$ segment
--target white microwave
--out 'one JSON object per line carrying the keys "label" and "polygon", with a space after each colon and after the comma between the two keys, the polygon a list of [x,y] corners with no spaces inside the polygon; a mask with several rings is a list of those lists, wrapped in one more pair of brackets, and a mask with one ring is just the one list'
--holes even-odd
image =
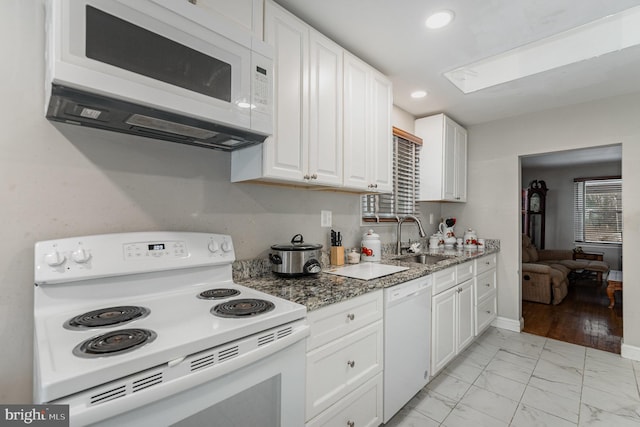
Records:
{"label": "white microwave", "polygon": [[166,0],[52,0],[47,2],[46,93],[46,116],[50,120],[225,150],[229,151],[262,142],[272,133],[273,67],[273,49],[223,17],[208,13],[188,1]]}

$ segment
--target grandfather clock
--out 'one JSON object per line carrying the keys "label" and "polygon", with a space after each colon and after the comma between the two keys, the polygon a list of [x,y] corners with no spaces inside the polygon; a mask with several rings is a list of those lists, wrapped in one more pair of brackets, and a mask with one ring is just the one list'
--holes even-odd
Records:
{"label": "grandfather clock", "polygon": [[540,249],[544,249],[545,245],[545,222],[546,200],[547,189],[545,181],[541,180],[535,180],[530,182],[529,186],[526,190],[523,209],[524,229],[525,234],[529,236],[534,244]]}

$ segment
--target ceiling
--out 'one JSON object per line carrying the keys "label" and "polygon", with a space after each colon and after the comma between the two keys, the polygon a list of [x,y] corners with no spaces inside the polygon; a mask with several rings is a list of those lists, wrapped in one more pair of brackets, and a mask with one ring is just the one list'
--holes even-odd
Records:
{"label": "ceiling", "polygon": [[564,167],[574,165],[586,165],[609,162],[620,162],[622,157],[622,147],[619,143],[615,145],[605,146],[572,150],[558,151],[551,153],[521,157],[521,168],[551,168]]}
{"label": "ceiling", "polygon": [[[502,0],[275,0],[280,4],[347,49],[389,76],[394,85],[394,104],[417,117],[444,112],[465,126],[486,122],[526,113],[640,91],[640,46],[635,46],[468,94],[464,94],[444,77],[443,73],[474,62],[559,33],[640,4],[640,0],[532,0],[524,1]],[[429,30],[423,25],[427,15],[443,9],[450,9],[456,14],[452,24],[440,30]],[[428,91],[428,96],[420,100],[412,99],[409,93],[419,89]]]}

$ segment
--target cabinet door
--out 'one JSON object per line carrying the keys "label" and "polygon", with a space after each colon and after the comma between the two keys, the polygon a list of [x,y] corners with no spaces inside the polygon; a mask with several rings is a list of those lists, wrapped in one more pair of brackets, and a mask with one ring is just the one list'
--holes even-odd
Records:
{"label": "cabinet door", "polygon": [[382,379],[382,374],[378,374],[373,378],[350,394],[306,424],[306,427],[326,427],[343,426],[347,427],[351,425],[360,427],[377,427],[381,425],[383,420],[382,413],[383,380]]}
{"label": "cabinet door", "polygon": [[457,286],[433,297],[432,304],[432,330],[431,353],[431,367],[432,375],[434,375],[439,371],[451,360],[456,356],[456,326],[458,314],[457,313]]}
{"label": "cabinet door", "polygon": [[343,143],[343,49],[332,41],[311,29],[310,36],[310,71],[309,75],[310,93],[309,120],[309,166],[308,173],[311,177],[311,183],[326,184],[337,186],[342,185]]}
{"label": "cabinet door", "polygon": [[475,330],[474,326],[475,322],[475,301],[473,297],[473,280],[469,280],[455,287],[457,298],[457,305],[456,309],[458,314],[456,323],[457,327],[456,336],[457,339],[456,348],[457,353],[461,352],[464,348],[472,342],[475,336]]}
{"label": "cabinet door", "polygon": [[443,178],[442,191],[444,200],[456,200],[456,166],[457,162],[456,155],[456,124],[445,115],[444,124],[444,139]]}
{"label": "cabinet door", "polygon": [[466,201],[467,185],[467,131],[457,124],[455,127],[455,189],[454,200],[462,202]]}
{"label": "cabinet door", "polygon": [[368,143],[370,136],[367,119],[369,91],[368,80],[369,66],[345,51],[344,58],[344,186],[351,188],[369,190],[370,183],[368,174],[370,169],[368,152],[371,148]]}
{"label": "cabinet door", "polygon": [[265,9],[265,41],[275,47],[274,58],[274,133],[263,143],[263,173],[264,177],[282,178],[295,181],[302,181],[307,169],[308,150],[308,90],[309,42],[309,26],[272,2],[267,2]]}
{"label": "cabinet door", "polygon": [[392,84],[385,76],[378,72],[372,72],[371,87],[372,101],[370,102],[371,120],[370,128],[372,133],[371,138],[372,145],[369,149],[369,153],[372,157],[371,162],[370,180],[374,187],[374,191],[383,192],[391,192],[393,189],[393,156],[392,151],[393,145],[391,119],[392,91]]}
{"label": "cabinet door", "polygon": [[250,33],[255,37],[262,40],[263,36],[263,9],[264,5],[262,0],[236,0],[232,1],[224,0],[198,0],[192,2],[206,12],[216,15],[223,16],[244,30]]}
{"label": "cabinet door", "polygon": [[382,321],[380,320],[374,323],[307,353],[306,394],[306,418],[309,420],[334,404],[378,373],[382,373],[383,365],[383,330]]}

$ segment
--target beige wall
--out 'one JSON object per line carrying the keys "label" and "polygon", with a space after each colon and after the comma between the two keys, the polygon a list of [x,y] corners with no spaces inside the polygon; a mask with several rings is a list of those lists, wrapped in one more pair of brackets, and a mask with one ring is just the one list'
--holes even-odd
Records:
{"label": "beige wall", "polygon": [[501,240],[498,273],[498,311],[500,317],[517,322],[521,317],[520,284],[520,239],[520,171],[519,156],[618,143],[622,144],[623,154],[624,246],[623,250],[625,279],[624,298],[624,341],[626,345],[640,347],[640,330],[634,326],[640,323],[640,288],[636,283],[640,273],[640,265],[636,262],[640,247],[640,198],[637,193],[640,182],[640,170],[637,166],[640,151],[640,94],[633,94],[564,108],[545,111],[469,127],[468,203],[460,205],[452,204],[443,205],[443,214],[457,216],[462,223],[473,225],[481,236],[493,237]]}

